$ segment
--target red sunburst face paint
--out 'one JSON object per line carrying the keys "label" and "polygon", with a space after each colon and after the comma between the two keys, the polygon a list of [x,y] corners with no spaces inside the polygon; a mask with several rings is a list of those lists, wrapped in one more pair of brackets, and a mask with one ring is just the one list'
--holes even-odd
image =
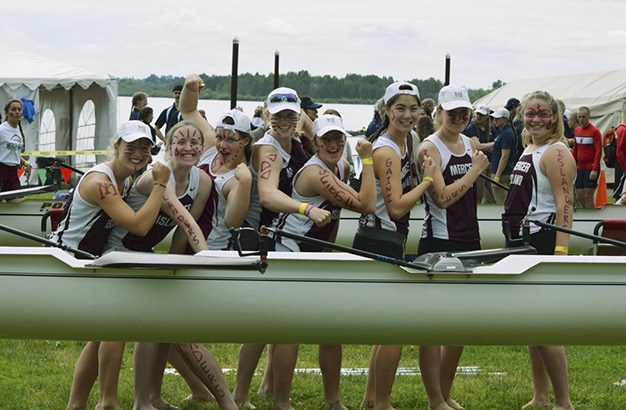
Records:
{"label": "red sunburst face paint", "polygon": [[524,126],[533,137],[541,137],[545,134],[549,134],[553,127],[554,126],[555,116],[552,112],[548,103],[542,99],[536,98],[529,101],[524,112]]}
{"label": "red sunburst face paint", "polygon": [[178,129],[177,129],[172,137],[171,147],[173,156],[176,157],[185,154],[192,154],[196,157],[201,154],[203,146],[203,142],[201,134],[197,129],[191,126],[184,126]]}

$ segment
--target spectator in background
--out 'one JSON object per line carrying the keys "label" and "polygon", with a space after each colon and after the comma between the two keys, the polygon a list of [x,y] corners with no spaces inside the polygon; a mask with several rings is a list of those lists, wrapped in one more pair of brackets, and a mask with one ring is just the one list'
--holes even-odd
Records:
{"label": "spectator in background", "polygon": [[252,130],[256,129],[263,126],[266,122],[267,121],[263,118],[264,110],[265,112],[264,107],[263,105],[259,105],[255,108],[254,112],[253,117],[251,121]]}
{"label": "spectator in background", "polygon": [[515,144],[516,152],[516,156],[515,161],[519,155],[523,152],[524,148],[521,135],[523,130],[523,122],[520,115],[519,116],[517,110],[520,105],[520,101],[516,98],[510,98],[507,102],[504,108],[506,108],[509,112],[509,121],[512,127],[513,132],[515,139]]}
{"label": "spectator in background", "polygon": [[177,123],[183,119],[179,111],[178,107],[180,96],[183,86],[181,85],[175,85],[172,90],[172,95],[174,99],[174,103],[169,107],[161,112],[155,123],[155,128],[159,130],[159,132],[165,124],[166,128],[165,134],[167,134],[172,127]]}
{"label": "spectator in background", "polygon": [[594,195],[597,185],[597,181],[600,169],[600,162],[602,154],[602,135],[598,128],[590,123],[590,111],[588,107],[583,106],[578,109],[578,118],[580,125],[574,130],[574,145],[572,149],[572,153],[577,163],[577,174],[575,182],[576,194],[577,201],[582,208],[594,208]]}
{"label": "spectator in background", "polygon": [[578,120],[577,112],[573,112],[569,110],[565,110],[569,112],[567,116],[567,126],[570,130],[570,136],[566,136],[567,141],[570,148],[572,148],[574,144],[574,131],[580,124]]}
{"label": "spectator in background", "polygon": [[[494,118],[498,133],[494,141],[490,164],[490,171],[494,180],[508,187],[511,173],[518,157],[516,154],[516,138],[510,122],[509,111],[505,108],[499,108],[490,116]],[[507,192],[505,189],[495,186],[493,190],[496,204],[504,204]]]}
{"label": "spectator in background", "polygon": [[373,117],[366,130],[365,134],[365,138],[369,138],[372,135],[378,131],[382,124],[382,119],[384,111],[384,103],[383,98],[379,98],[374,105],[374,112]]}
{"label": "spectator in background", "polygon": [[[165,138],[160,130],[154,128],[151,124],[153,120],[154,116],[152,107],[144,106],[139,110],[137,119],[150,127],[151,134],[152,136],[153,144],[157,144],[156,137],[163,143],[165,142]],[[151,155],[156,155],[160,151],[160,147],[154,146],[151,151]],[[157,148],[155,152],[155,148]]]}
{"label": "spectator in background", "polygon": [[[463,134],[472,139],[476,145],[476,149],[482,151],[490,161],[493,148],[494,142],[491,134],[490,115],[493,111],[488,106],[482,105],[474,110],[473,120],[465,130]],[[477,192],[477,204],[495,204],[492,184],[483,178],[479,178],[475,181]],[[489,169],[486,169],[483,174],[489,177]]]}
{"label": "spectator in background", "polygon": [[[31,171],[31,167],[28,161],[21,157],[21,153],[25,145],[25,141],[21,126],[22,112],[22,102],[16,98],[7,102],[4,107],[4,112],[6,121],[0,125],[0,157],[0,192],[19,190],[21,186],[18,175],[18,169],[22,167],[26,168],[27,179]],[[7,202],[12,203],[22,202],[22,198],[7,199]]]}
{"label": "spectator in background", "polygon": [[318,117],[318,109],[322,107],[321,104],[314,103],[312,99],[308,96],[301,96],[301,108],[306,115],[310,118],[313,123]]}
{"label": "spectator in background", "polygon": [[[416,131],[420,142],[424,140],[427,137],[435,132],[434,123],[433,118],[429,115],[421,115],[418,119],[416,127]],[[417,145],[415,147],[417,150]]]}
{"label": "spectator in background", "polygon": [[431,98],[427,98],[423,100],[422,105],[422,109],[424,110],[425,114],[431,117],[432,118],[434,112],[436,107],[436,105],[435,101]]}
{"label": "spectator in background", "polygon": [[142,92],[136,92],[132,98],[132,107],[130,115],[128,120],[138,120],[139,110],[144,107],[148,105],[148,97],[146,93]]}

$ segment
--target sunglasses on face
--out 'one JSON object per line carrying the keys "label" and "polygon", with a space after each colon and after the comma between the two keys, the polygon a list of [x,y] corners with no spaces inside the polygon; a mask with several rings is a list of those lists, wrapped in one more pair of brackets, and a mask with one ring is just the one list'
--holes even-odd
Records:
{"label": "sunglasses on face", "polygon": [[269,98],[269,102],[272,103],[288,102],[289,103],[298,103],[299,98],[296,94],[290,93],[276,93],[278,94],[271,95]]}

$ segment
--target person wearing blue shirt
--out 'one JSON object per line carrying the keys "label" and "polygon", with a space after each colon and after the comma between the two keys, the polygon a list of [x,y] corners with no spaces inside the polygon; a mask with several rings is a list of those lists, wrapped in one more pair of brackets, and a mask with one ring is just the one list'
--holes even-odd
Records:
{"label": "person wearing blue shirt", "polygon": [[[494,141],[490,164],[490,171],[494,180],[504,185],[508,186],[511,173],[516,162],[516,138],[513,129],[509,120],[509,111],[505,108],[500,108],[490,115],[494,120],[498,133]],[[495,186],[493,191],[496,204],[504,204],[507,192],[505,189]]]}

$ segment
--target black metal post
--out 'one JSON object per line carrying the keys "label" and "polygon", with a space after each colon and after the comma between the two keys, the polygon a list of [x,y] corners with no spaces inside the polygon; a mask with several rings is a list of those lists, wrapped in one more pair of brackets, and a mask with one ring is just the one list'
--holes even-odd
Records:
{"label": "black metal post", "polygon": [[236,107],[237,101],[237,91],[238,69],[238,58],[239,44],[239,40],[235,37],[233,40],[232,62],[231,83],[231,91],[230,108],[233,109]]}
{"label": "black metal post", "polygon": [[274,62],[274,89],[278,88],[279,86],[279,58],[280,54],[278,50],[275,51]]}
{"label": "black metal post", "polygon": [[447,53],[445,59],[445,77],[444,86],[446,86],[450,84],[450,63],[451,57],[449,53]]}

